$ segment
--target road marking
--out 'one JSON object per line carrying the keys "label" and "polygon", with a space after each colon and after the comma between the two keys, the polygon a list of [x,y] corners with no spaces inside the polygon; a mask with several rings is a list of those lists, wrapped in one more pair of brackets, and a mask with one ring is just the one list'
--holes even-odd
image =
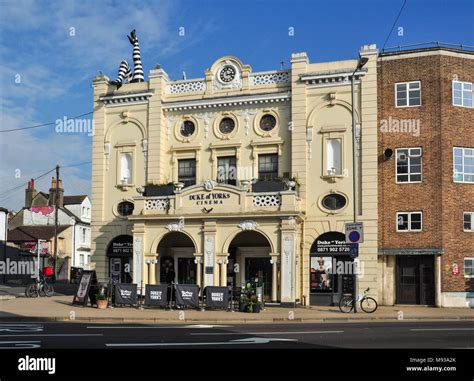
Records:
{"label": "road marking", "polygon": [[417,329],[409,329],[412,331],[473,331],[474,329],[474,328],[421,328]]}
{"label": "road marking", "polygon": [[230,325],[189,325],[185,326],[87,326],[87,329],[183,329],[185,328],[189,329],[218,328],[226,328],[233,327]]}
{"label": "road marking", "polygon": [[[40,348],[41,346],[41,342],[39,341],[0,341],[0,349],[15,349],[36,348]],[[3,346],[6,344],[10,345],[12,346]]]}
{"label": "road marking", "polygon": [[43,331],[43,327],[42,325],[34,324],[0,324],[0,332],[26,332],[30,331],[35,332],[39,332]]}
{"label": "road marking", "polygon": [[303,334],[325,334],[342,333],[345,331],[296,331],[292,332],[291,331],[287,332],[235,332],[225,333],[221,332],[215,333],[217,332],[205,333],[190,333],[190,335],[280,335]]}
{"label": "road marking", "polygon": [[116,343],[106,344],[107,347],[143,347],[166,346],[202,346],[225,345],[231,345],[254,344],[266,344],[272,342],[294,342],[298,340],[294,339],[285,339],[279,338],[273,339],[267,338],[254,337],[250,338],[247,338],[229,341],[227,342],[198,342],[182,343],[178,342],[172,343]]}
{"label": "road marking", "polygon": [[0,335],[0,337],[49,337],[47,336],[56,337],[73,337],[92,336],[105,336],[102,334],[28,334],[30,335],[24,334],[12,334],[10,335]]}

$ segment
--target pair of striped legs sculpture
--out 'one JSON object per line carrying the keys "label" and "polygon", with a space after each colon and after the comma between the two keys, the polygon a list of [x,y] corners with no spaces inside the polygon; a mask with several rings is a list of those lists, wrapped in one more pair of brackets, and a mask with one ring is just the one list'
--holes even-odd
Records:
{"label": "pair of striped legs sculpture", "polygon": [[109,84],[114,85],[118,88],[124,83],[135,82],[144,82],[144,74],[141,60],[141,56],[139,44],[138,40],[136,36],[135,30],[133,30],[128,37],[129,41],[133,46],[133,53],[132,55],[134,64],[134,68],[133,75],[127,60],[122,60],[119,67],[117,79],[116,79]]}

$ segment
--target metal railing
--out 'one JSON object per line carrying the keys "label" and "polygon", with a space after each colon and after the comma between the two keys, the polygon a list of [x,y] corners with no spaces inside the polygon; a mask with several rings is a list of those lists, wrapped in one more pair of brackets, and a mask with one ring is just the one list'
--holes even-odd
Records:
{"label": "metal railing", "polygon": [[474,52],[474,46],[471,45],[447,43],[438,41],[434,41],[432,42],[427,42],[414,44],[402,45],[395,46],[382,49],[382,53],[386,53],[399,51],[408,50],[419,48],[442,47],[461,50],[470,52]]}

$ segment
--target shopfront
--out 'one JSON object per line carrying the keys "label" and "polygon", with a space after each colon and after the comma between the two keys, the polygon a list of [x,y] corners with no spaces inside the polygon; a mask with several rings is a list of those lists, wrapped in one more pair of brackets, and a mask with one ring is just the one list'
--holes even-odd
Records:
{"label": "shopfront", "polygon": [[434,255],[397,255],[396,294],[396,304],[425,305],[435,305],[435,286]]}
{"label": "shopfront", "polygon": [[310,255],[310,303],[313,305],[337,305],[343,294],[353,294],[354,290],[355,270],[354,261],[349,255],[351,248],[345,241],[345,235],[339,232],[329,232],[321,235],[315,240],[311,248]]}
{"label": "shopfront", "polygon": [[121,283],[132,283],[132,266],[133,244],[133,237],[129,235],[120,235],[113,239],[108,246],[107,252],[109,272],[109,276],[114,282]]}

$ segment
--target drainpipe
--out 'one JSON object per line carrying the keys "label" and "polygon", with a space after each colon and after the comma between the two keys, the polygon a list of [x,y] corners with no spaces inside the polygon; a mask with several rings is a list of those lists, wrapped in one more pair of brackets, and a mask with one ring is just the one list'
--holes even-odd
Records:
{"label": "drainpipe", "polygon": [[300,259],[301,263],[300,282],[301,297],[302,301],[302,305],[306,306],[306,296],[304,293],[304,259],[303,261],[304,255],[304,251],[305,231],[305,221],[306,220],[302,219],[302,233],[300,245]]}

